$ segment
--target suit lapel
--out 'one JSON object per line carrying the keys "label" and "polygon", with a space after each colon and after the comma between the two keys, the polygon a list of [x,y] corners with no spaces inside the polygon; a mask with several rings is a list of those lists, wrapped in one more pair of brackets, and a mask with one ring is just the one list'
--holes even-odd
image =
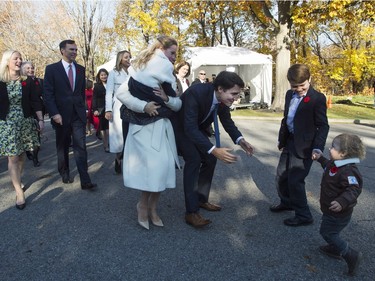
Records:
{"label": "suit lapel", "polygon": [[75,83],[74,92],[77,88],[78,89],[79,84],[78,86],[77,82],[81,80],[81,78],[80,80],[82,74],[81,73],[80,68],[79,70],[78,66],[76,62],[74,62],[76,75],[75,76]]}
{"label": "suit lapel", "polygon": [[[202,113],[203,111],[202,120],[203,120],[206,118],[210,111],[212,103],[214,91],[210,91],[208,92],[203,93],[204,97],[200,97],[203,102],[202,103]],[[207,120],[210,118],[209,116]],[[209,89],[211,89],[210,87]]]}
{"label": "suit lapel", "polygon": [[302,108],[308,104],[311,98],[313,91],[312,92],[312,87],[310,86],[305,96],[300,102],[296,111],[297,112],[301,110]]}

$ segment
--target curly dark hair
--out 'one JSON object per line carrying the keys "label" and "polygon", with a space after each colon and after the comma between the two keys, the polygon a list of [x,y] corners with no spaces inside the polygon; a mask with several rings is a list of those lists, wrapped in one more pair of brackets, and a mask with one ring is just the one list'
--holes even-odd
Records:
{"label": "curly dark hair", "polygon": [[362,141],[357,135],[349,134],[340,134],[334,138],[332,143],[335,143],[338,147],[338,151],[343,154],[345,159],[350,158],[355,158],[364,159],[366,154],[365,147]]}

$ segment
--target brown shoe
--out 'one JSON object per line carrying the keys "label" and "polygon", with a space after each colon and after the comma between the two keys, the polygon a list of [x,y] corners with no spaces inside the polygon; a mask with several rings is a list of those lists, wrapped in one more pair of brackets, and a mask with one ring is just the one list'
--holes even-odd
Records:
{"label": "brown shoe", "polygon": [[221,206],[207,202],[205,203],[199,203],[199,207],[205,209],[209,211],[219,211],[221,210]]}
{"label": "brown shoe", "polygon": [[211,223],[212,222],[208,219],[204,219],[199,213],[188,213],[190,214],[186,214],[185,217],[186,222],[194,227],[202,227]]}

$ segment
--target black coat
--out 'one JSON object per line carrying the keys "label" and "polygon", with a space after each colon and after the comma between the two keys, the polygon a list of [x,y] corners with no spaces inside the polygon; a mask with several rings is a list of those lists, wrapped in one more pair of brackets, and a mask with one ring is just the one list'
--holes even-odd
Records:
{"label": "black coat", "polygon": [[75,110],[81,120],[86,124],[85,79],[85,68],[82,66],[74,63],[76,70],[76,75],[74,91],[71,88],[69,80],[63,65],[61,61],[48,65],[45,70],[44,85],[44,100],[46,108],[50,116],[52,117],[59,113],[62,116],[63,126],[71,123],[71,119],[73,115],[73,110]]}
{"label": "black coat", "polygon": [[[21,100],[23,112],[25,118],[30,117],[34,115],[36,111],[42,111],[43,104],[38,96],[35,92],[36,91],[35,87],[35,83],[32,83],[32,80],[26,80],[21,82],[22,84],[22,100]],[[0,120],[6,120],[6,117],[9,112],[9,100],[6,83],[4,82],[0,82]]]}
{"label": "black coat", "polygon": [[105,86],[101,83],[95,83],[93,91],[92,108],[92,112],[97,111],[98,111],[100,115],[103,115],[105,111],[105,102],[106,90]]}
{"label": "black coat", "polygon": [[[323,94],[316,91],[310,85],[310,87],[306,95],[299,104],[295,114],[293,122],[294,126],[294,139],[296,155],[301,158],[311,158],[312,149],[316,148],[323,151],[328,133],[329,127],[326,112],[327,109],[326,104],[326,98]],[[290,90],[286,93],[284,113],[284,117],[281,122],[281,126],[279,132],[279,149],[285,147],[290,134],[286,123],[290,104],[294,92]]]}
{"label": "black coat", "polygon": [[[187,89],[181,96],[182,104],[182,108],[177,114],[178,121],[176,126],[174,123],[177,132],[183,132],[198,148],[203,153],[207,153],[213,146],[213,145],[208,138],[206,132],[207,127],[211,125],[213,121],[213,117],[212,113],[202,124],[202,122],[209,113],[212,105],[214,92],[214,87],[212,83],[201,83]],[[235,125],[231,117],[230,108],[220,103],[218,110],[218,115],[224,129],[230,136],[234,143],[242,135]]]}

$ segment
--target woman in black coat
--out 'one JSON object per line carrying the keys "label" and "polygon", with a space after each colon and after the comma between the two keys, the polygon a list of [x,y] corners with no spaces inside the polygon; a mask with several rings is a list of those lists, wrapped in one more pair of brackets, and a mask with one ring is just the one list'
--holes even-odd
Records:
{"label": "woman in black coat", "polygon": [[108,75],[108,71],[105,69],[100,69],[96,76],[96,82],[94,86],[94,90],[92,103],[92,107],[93,115],[99,117],[99,125],[98,132],[103,141],[104,150],[108,153],[109,149],[108,144],[109,146],[108,138],[109,140],[109,125],[108,121],[105,117],[105,104],[106,86]]}
{"label": "woman in black coat", "polygon": [[[31,90],[33,95],[37,95],[39,98],[42,104],[43,104],[43,79],[37,78],[35,76],[35,67],[33,63],[29,61],[27,61],[22,63],[22,74],[26,76],[27,76],[26,82],[31,85]],[[29,160],[33,160],[34,167],[39,167],[40,163],[38,158],[38,154],[40,149],[40,146],[36,146],[32,152],[26,150],[26,154]],[[43,106],[42,112],[42,116],[46,115],[45,114],[45,107]],[[33,117],[37,120],[38,120],[38,116],[34,113]],[[38,137],[40,143],[40,132],[38,132]]]}

